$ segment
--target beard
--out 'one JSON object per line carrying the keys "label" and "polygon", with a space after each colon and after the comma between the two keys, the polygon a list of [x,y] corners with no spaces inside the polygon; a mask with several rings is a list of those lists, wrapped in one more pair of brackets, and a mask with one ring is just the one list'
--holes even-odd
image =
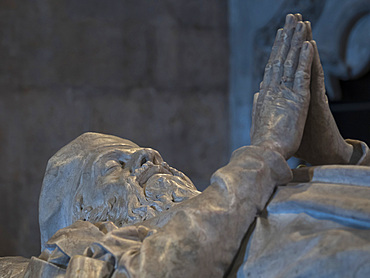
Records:
{"label": "beard", "polygon": [[166,165],[167,170],[166,173],[159,172],[145,178],[145,182],[139,182],[139,177],[135,176],[129,176],[125,181],[125,185],[120,184],[107,186],[107,188],[114,188],[118,190],[107,192],[94,198],[94,202],[90,202],[90,204],[85,203],[83,196],[85,192],[76,193],[75,204],[73,211],[73,221],[80,220],[88,221],[92,223],[110,221],[119,227],[138,223],[154,217],[182,202],[199,194],[192,182],[181,172],[173,168]]}

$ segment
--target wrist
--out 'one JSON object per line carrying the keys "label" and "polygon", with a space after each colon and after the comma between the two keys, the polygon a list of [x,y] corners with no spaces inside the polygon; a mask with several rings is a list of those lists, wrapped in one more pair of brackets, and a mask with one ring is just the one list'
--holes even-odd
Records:
{"label": "wrist", "polygon": [[309,150],[311,154],[307,157],[296,156],[310,163],[314,166],[319,165],[329,165],[340,164],[345,165],[350,163],[353,152],[353,146],[344,141],[341,137],[341,140],[338,140],[337,143],[333,142],[330,146],[322,146],[315,151]]}
{"label": "wrist", "polygon": [[276,152],[283,156],[286,160],[287,159],[287,155],[286,153],[280,145],[276,141],[268,140],[263,140],[263,141],[252,143],[253,146],[256,146]]}
{"label": "wrist", "polygon": [[329,156],[328,162],[325,164],[350,164],[350,162],[353,152],[353,146],[345,141],[342,137],[341,137],[336,145],[336,146],[331,156]]}

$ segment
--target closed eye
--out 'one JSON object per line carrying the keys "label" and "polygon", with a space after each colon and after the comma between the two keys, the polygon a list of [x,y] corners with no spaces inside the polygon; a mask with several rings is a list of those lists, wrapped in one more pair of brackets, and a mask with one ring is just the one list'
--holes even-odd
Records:
{"label": "closed eye", "polygon": [[120,161],[110,160],[105,163],[104,172],[103,174],[105,175],[106,174],[113,171],[118,168],[122,168],[122,163],[124,162]]}

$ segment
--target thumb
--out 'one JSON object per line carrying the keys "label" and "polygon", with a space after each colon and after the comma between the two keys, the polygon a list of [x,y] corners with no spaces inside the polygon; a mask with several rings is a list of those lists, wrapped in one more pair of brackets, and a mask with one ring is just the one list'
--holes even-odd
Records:
{"label": "thumb", "polygon": [[319,54],[316,42],[312,39],[310,42],[313,47],[314,54],[313,59],[311,73],[311,97],[312,101],[316,101],[315,100],[320,102],[325,101],[325,88],[324,73]]}
{"label": "thumb", "polygon": [[259,92],[258,92],[254,94],[253,104],[252,113],[252,123],[250,133],[251,137],[252,136],[254,132],[255,121],[256,113],[256,107],[259,95]]}

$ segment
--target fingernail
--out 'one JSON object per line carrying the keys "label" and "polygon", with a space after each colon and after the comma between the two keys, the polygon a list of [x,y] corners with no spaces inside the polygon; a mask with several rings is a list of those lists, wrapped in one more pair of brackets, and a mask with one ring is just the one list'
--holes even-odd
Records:
{"label": "fingernail", "polygon": [[293,23],[295,17],[293,16],[295,15],[289,14],[286,16],[286,23],[288,24]]}
{"label": "fingernail", "polygon": [[300,13],[296,13],[295,15],[298,20],[301,21],[302,19],[302,15]]}
{"label": "fingernail", "polygon": [[299,21],[301,22],[298,22],[297,26],[297,30],[300,31],[302,30],[303,26],[303,22]]}

